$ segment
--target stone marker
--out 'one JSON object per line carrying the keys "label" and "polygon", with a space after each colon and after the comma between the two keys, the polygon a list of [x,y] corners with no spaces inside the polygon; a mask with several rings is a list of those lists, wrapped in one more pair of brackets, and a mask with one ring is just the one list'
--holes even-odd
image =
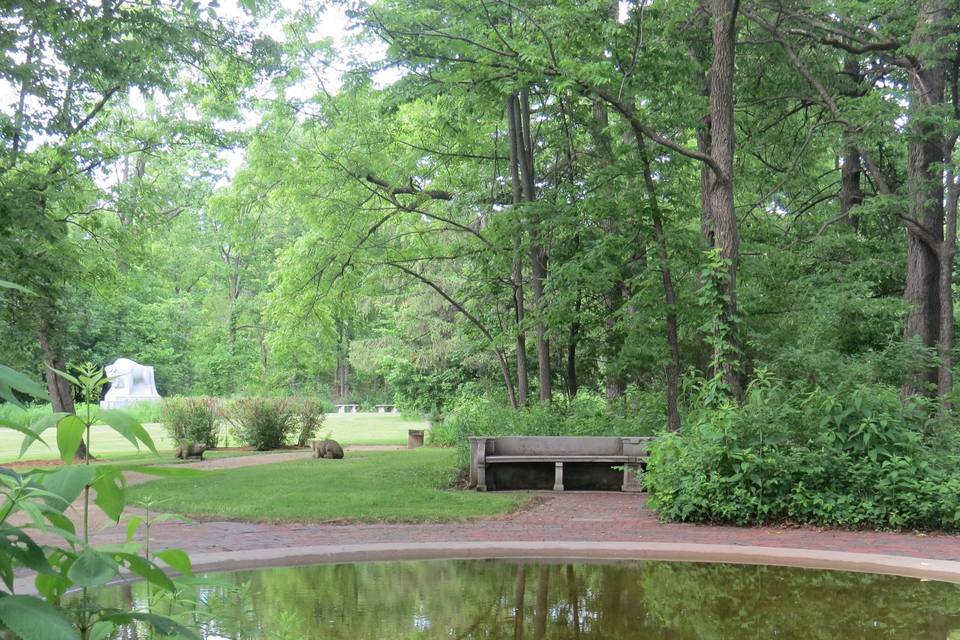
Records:
{"label": "stone marker", "polygon": [[407,449],[415,449],[424,446],[424,430],[418,430],[412,429],[408,431],[408,442]]}

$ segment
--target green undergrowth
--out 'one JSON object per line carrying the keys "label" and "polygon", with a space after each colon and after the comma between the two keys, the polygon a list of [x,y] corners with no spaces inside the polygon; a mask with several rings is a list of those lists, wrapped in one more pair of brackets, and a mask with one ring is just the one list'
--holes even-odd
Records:
{"label": "green undergrowth", "polygon": [[881,385],[845,385],[830,389],[784,383],[761,371],[741,405],[708,400],[709,382],[685,419],[681,433],[661,436],[654,445],[645,481],[651,496],[650,504],[663,520],[728,522],[743,525],[786,521],[839,527],[954,531],[960,529],[960,461],[957,430],[952,421],[938,419],[936,408],[921,399],[902,403],[897,387]]}
{"label": "green undergrowth", "polygon": [[252,467],[207,472],[201,477],[162,479],[130,488],[133,502],[162,504],[165,511],[193,516],[260,521],[437,522],[458,521],[510,512],[528,503],[531,497],[524,493],[485,493],[452,489],[456,476],[453,465],[455,454],[451,449],[422,449],[401,451],[348,453],[343,460],[320,460],[310,459]]}

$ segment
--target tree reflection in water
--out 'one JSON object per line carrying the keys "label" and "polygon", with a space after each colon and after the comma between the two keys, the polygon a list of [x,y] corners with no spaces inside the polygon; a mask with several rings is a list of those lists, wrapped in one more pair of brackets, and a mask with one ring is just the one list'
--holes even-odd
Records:
{"label": "tree reflection in water", "polygon": [[[878,638],[949,640],[960,637],[960,585],[886,576],[757,566],[655,562],[606,564],[560,564],[493,561],[430,561],[316,566],[220,574],[212,584],[199,586],[186,603],[153,602],[154,610],[177,613],[207,640],[433,639],[524,640],[795,638],[804,640]],[[105,599],[146,608],[145,587],[134,583],[107,593]],[[119,637],[132,640],[149,636],[130,628]]]}

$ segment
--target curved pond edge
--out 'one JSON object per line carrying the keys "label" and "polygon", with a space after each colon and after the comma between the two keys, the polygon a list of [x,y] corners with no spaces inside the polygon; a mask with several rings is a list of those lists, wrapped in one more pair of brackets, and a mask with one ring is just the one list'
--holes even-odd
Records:
{"label": "curved pond edge", "polygon": [[507,559],[590,561],[645,560],[766,565],[883,574],[956,583],[960,583],[960,562],[904,556],[809,549],[693,543],[568,541],[560,542],[518,542],[484,541],[480,542],[377,543],[349,545],[320,545],[191,554],[194,570],[198,572],[228,571],[287,566],[385,561],[420,560]]}
{"label": "curved pond edge", "polygon": [[[470,541],[472,542],[372,543],[349,545],[321,545],[282,547],[190,554],[194,572],[199,573],[328,564],[416,560],[482,560],[613,561],[646,560],[776,566],[880,574],[960,584],[960,562],[919,557],[809,549],[717,544],[647,542],[602,542],[590,541],[538,542]],[[14,591],[23,594],[35,593],[32,575],[16,577]]]}

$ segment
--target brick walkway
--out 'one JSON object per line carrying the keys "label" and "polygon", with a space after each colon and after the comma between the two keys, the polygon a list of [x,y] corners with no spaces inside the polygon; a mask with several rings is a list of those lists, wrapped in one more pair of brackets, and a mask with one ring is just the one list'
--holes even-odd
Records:
{"label": "brick walkway", "polygon": [[[268,524],[233,521],[201,520],[155,524],[151,530],[152,548],[179,547],[192,554],[263,549],[283,549],[321,545],[353,545],[369,543],[516,542],[654,542],[715,544],[853,552],[960,561],[960,535],[896,533],[805,528],[758,528],[662,523],[645,506],[645,496],[612,492],[538,492],[534,506],[514,514],[464,523],[442,524],[312,524],[300,523]],[[211,469],[267,464],[306,457],[310,452],[297,451],[210,460],[183,466]],[[125,523],[115,526],[95,508],[91,528],[94,545],[125,541]],[[134,485],[154,478],[130,472],[128,482]],[[126,515],[143,514],[142,509],[130,508]],[[79,523],[79,511],[73,508],[70,514]]]}
{"label": "brick walkway", "polygon": [[[960,561],[960,536],[841,531],[806,528],[754,528],[660,523],[644,506],[644,497],[628,494],[592,492],[539,492],[536,506],[515,514],[466,523],[444,524],[270,524],[224,521],[171,522],[155,525],[151,533],[153,548],[176,546],[192,553],[201,553],[321,545],[351,545],[367,543],[524,541],[666,542],[741,545],[883,554]],[[94,544],[123,540],[125,534],[123,526],[107,528],[95,534]]]}

